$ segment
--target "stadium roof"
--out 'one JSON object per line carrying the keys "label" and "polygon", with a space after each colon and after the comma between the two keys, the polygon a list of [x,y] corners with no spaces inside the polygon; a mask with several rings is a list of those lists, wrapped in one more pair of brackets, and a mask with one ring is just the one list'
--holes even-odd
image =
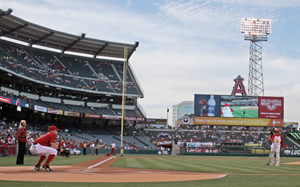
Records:
{"label": "stadium roof", "polygon": [[124,48],[127,47],[128,51],[127,59],[129,59],[138,46],[140,42],[135,42],[135,44],[128,44],[112,42],[103,40],[99,40],[90,38],[86,38],[84,32],[79,36],[66,33],[47,28],[24,20],[12,15],[11,14],[12,10],[10,9],[4,11],[0,9],[0,37],[3,36],[25,42],[31,45],[37,45],[56,49],[62,52],[74,52],[87,54],[92,55],[95,57],[100,56],[118,58],[124,58]]}

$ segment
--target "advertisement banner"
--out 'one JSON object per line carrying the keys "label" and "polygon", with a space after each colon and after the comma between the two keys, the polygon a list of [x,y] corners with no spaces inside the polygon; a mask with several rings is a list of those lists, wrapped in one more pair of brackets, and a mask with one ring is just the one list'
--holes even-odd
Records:
{"label": "advertisement banner", "polygon": [[46,112],[45,113],[47,112],[47,108],[41,106],[35,105],[34,106],[34,110],[42,112]]}
{"label": "advertisement banner", "polygon": [[145,118],[143,117],[125,117],[125,120],[136,121],[145,121]]}
{"label": "advertisement banner", "polygon": [[283,126],[283,120],[279,119],[275,119],[255,118],[232,118],[214,117],[195,117],[194,120],[194,124],[197,125],[223,125],[230,126],[228,125],[243,126]]}
{"label": "advertisement banner", "polygon": [[172,145],[172,141],[156,141],[156,145]]}
{"label": "advertisement banner", "polygon": [[187,147],[197,147],[210,146],[210,147],[214,145],[213,144],[212,142],[187,142]]}
{"label": "advertisement banner", "polygon": [[[124,120],[137,121],[145,121],[145,118],[141,117],[132,117],[126,116],[125,115]],[[102,115],[102,119],[110,119],[121,120],[122,118],[122,116],[116,116],[106,115]]]}
{"label": "advertisement banner", "polygon": [[0,102],[9,103],[10,104],[11,103],[11,99],[0,96]]}
{"label": "advertisement banner", "polygon": [[23,107],[25,107],[25,102],[24,102],[19,99],[15,100],[16,99],[11,99],[11,104]]}
{"label": "advertisement banner", "polygon": [[157,151],[157,154],[162,155],[160,154],[167,155],[170,153],[167,151],[163,150],[161,151]]}
{"label": "advertisement banner", "polygon": [[286,149],[285,151],[284,149],[284,154],[287,155],[293,155],[300,156],[300,150],[298,149]]}
{"label": "advertisement banner", "polygon": [[187,152],[190,153],[220,153],[221,151],[220,149],[210,148],[187,148]]}
{"label": "advertisement banner", "polygon": [[100,120],[101,116],[100,114],[89,114],[85,113],[84,116],[86,118],[99,118]]}
{"label": "advertisement banner", "polygon": [[284,122],[284,125],[285,127],[298,128],[298,122]]}
{"label": "advertisement banner", "polygon": [[167,119],[158,119],[152,118],[148,118],[143,121],[139,121],[139,124],[167,124]]}
{"label": "advertisement banner", "polygon": [[63,115],[63,110],[60,110],[48,108],[48,109],[47,113],[56,114]]}
{"label": "advertisement banner", "polygon": [[218,95],[205,95],[195,94],[194,103],[194,114],[195,116],[199,116],[206,117],[206,116],[213,117],[220,117],[220,96]]}
{"label": "advertisement banner", "polygon": [[[213,143],[211,142],[187,142],[186,145],[186,147],[212,147],[213,145]],[[182,147],[184,146],[184,142],[178,142],[178,147]]]}
{"label": "advertisement banner", "polygon": [[283,109],[284,103],[283,97],[259,97],[259,118],[266,118],[279,119],[283,119],[284,117]]}
{"label": "advertisement banner", "polygon": [[64,115],[67,116],[80,117],[80,113],[78,112],[64,111]]}
{"label": "advertisement banner", "polygon": [[102,115],[102,119],[108,119],[121,120],[122,118],[122,116],[116,116],[106,115]]}

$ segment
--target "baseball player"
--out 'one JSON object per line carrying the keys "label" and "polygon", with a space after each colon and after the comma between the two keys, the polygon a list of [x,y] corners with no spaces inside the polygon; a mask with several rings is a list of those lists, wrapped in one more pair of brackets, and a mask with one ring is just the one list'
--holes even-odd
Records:
{"label": "baseball player", "polygon": [[112,141],[111,146],[111,155],[115,155],[115,151],[116,143],[115,145],[114,141]]}
{"label": "baseball player", "polygon": [[233,113],[233,109],[230,107],[228,103],[227,102],[221,110],[221,115],[224,117],[234,117],[232,113]]}
{"label": "baseball player", "polygon": [[284,149],[284,144],[283,139],[280,133],[280,130],[279,129],[275,129],[275,136],[274,134],[271,138],[272,145],[271,146],[271,152],[270,154],[271,164],[269,165],[273,166],[274,164],[274,155],[276,152],[276,164],[275,166],[279,167],[280,161],[280,147],[282,147],[282,152]]}
{"label": "baseball player", "polygon": [[52,171],[54,171],[50,169],[49,164],[57,154],[58,152],[62,152],[63,150],[62,148],[58,148],[58,147],[55,140],[58,132],[60,130],[55,126],[50,126],[48,130],[49,132],[46,134],[40,137],[34,141],[29,150],[33,154],[40,156],[40,158],[38,162],[35,166],[34,169],[38,171],[42,170],[41,169],[40,167],[42,162],[48,157],[48,158],[42,168],[48,172]]}

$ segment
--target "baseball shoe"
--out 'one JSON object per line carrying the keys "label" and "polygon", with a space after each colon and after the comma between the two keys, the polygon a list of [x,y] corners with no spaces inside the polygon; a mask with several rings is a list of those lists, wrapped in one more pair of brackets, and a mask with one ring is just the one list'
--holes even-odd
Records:
{"label": "baseball shoe", "polygon": [[270,165],[268,162],[266,165]]}
{"label": "baseball shoe", "polygon": [[36,165],[34,167],[35,170],[40,171],[40,166]]}
{"label": "baseball shoe", "polygon": [[54,171],[50,169],[49,165],[47,166],[43,165],[43,169],[49,172]]}
{"label": "baseball shoe", "polygon": [[279,167],[281,165],[277,164],[276,163],[275,167]]}

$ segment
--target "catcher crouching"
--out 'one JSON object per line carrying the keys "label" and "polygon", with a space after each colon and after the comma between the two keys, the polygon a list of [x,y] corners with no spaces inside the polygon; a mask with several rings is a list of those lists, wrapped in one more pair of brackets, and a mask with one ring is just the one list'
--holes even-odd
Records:
{"label": "catcher crouching", "polygon": [[33,154],[40,156],[39,162],[35,165],[34,169],[38,171],[42,170],[41,169],[41,164],[48,156],[48,158],[45,163],[42,167],[45,170],[49,172],[52,171],[49,166],[50,163],[54,158],[57,154],[64,156],[69,157],[71,151],[60,148],[56,145],[56,137],[59,130],[56,126],[50,126],[48,130],[49,131],[47,134],[43,135],[34,141],[29,150]]}

